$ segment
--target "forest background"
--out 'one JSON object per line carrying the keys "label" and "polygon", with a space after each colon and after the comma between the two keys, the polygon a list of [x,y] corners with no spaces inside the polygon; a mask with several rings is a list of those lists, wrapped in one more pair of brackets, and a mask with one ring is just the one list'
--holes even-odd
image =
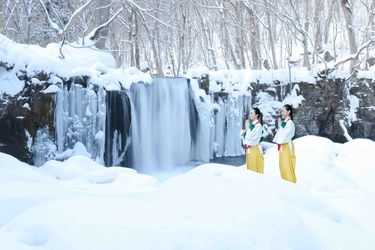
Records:
{"label": "forest background", "polygon": [[305,67],[310,71],[316,63],[325,64],[325,68],[333,68],[346,67],[355,77],[356,69],[366,70],[375,63],[375,58],[371,53],[375,44],[375,2],[371,0],[350,1],[346,0],[254,0],[250,1],[202,0],[73,0],[64,1],[54,0],[1,0],[0,5],[0,32],[17,43],[37,44],[43,47],[57,41],[61,46],[94,46],[98,49],[109,51],[115,58],[119,68],[136,67],[145,72],[149,71],[154,76],[182,76],[188,69],[203,65],[211,70],[230,69],[273,69],[290,68],[294,66]]}

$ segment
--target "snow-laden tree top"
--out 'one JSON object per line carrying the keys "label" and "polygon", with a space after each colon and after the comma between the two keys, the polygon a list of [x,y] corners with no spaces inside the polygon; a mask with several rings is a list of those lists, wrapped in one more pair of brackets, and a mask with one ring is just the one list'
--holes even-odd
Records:
{"label": "snow-laden tree top", "polygon": [[309,70],[314,70],[316,64],[347,70],[354,73],[356,69],[367,70],[374,64],[375,3],[371,0],[355,1],[344,0],[340,1],[335,0],[295,1],[282,0],[268,1],[261,0],[249,1],[219,1],[203,0],[175,1],[163,0],[157,1],[139,0],[123,1],[113,0],[83,1],[30,0],[26,1],[6,1],[0,8],[0,32],[16,42],[28,44],[38,44],[44,47],[51,43],[59,43],[60,48],[77,42],[111,52],[118,66],[124,68],[135,67],[143,71],[149,70],[154,75],[182,76],[190,69],[199,66],[207,66],[210,70],[231,69],[286,69],[292,67],[303,67]]}

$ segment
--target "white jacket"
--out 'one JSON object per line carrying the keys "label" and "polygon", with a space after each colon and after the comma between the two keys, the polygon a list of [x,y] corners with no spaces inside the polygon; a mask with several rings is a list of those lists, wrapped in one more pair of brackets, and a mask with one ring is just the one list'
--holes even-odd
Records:
{"label": "white jacket", "polygon": [[262,136],[262,132],[263,128],[261,124],[257,121],[252,123],[256,126],[251,130],[249,128],[247,129],[245,137],[243,136],[242,135],[243,144],[254,146],[258,145]]}
{"label": "white jacket", "polygon": [[295,133],[295,125],[293,121],[289,119],[286,123],[285,127],[280,126],[273,140],[274,143],[281,144],[288,143],[292,142],[292,138],[294,137]]}

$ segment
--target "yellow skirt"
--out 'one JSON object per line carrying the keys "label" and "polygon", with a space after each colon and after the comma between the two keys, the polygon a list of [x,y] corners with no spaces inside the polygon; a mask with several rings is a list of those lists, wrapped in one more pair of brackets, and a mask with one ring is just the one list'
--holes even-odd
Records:
{"label": "yellow skirt", "polygon": [[250,170],[263,174],[264,172],[264,157],[262,152],[260,152],[260,149],[258,145],[256,146],[249,146],[250,148],[250,153],[247,153],[246,156],[246,165],[248,170]]}
{"label": "yellow skirt", "polygon": [[293,142],[292,143],[292,153],[290,149],[289,143],[282,144],[280,149],[279,152],[279,165],[281,178],[288,181],[295,183],[297,182],[297,179],[295,174],[296,160],[295,150]]}

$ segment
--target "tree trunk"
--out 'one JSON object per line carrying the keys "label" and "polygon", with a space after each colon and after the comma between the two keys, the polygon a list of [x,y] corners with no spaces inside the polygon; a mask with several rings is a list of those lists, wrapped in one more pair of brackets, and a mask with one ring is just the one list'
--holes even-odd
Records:
{"label": "tree trunk", "polygon": [[[343,10],[346,26],[350,50],[350,54],[354,55],[357,51],[357,46],[354,29],[353,28],[353,22],[352,11],[351,6],[348,0],[340,0],[342,9]],[[353,58],[355,59],[350,60],[350,69],[351,73],[353,73],[355,69],[358,58]]]}
{"label": "tree trunk", "polygon": [[[201,8],[197,7],[199,6],[194,5],[194,8],[196,12],[202,28],[199,30],[201,30],[203,34],[199,37],[201,37],[202,44],[203,43],[201,47],[203,56],[205,63],[208,67],[209,63],[209,56],[205,53],[203,48],[207,48],[209,47],[208,36],[210,35],[206,34],[209,32],[209,26],[210,25],[206,24],[205,19],[204,19],[202,14],[201,13]],[[209,54],[209,51],[208,52]]]}
{"label": "tree trunk", "polygon": [[[187,20],[186,11],[182,3],[182,1],[180,1],[180,10],[181,14],[182,30],[178,33],[180,33],[180,46],[181,44],[179,51],[180,56],[180,60],[182,65],[183,72],[186,72],[187,68],[187,63],[186,54],[187,49],[186,48],[186,44],[187,24]],[[180,70],[180,68],[178,68],[178,73]]]}
{"label": "tree trunk", "polygon": [[268,0],[265,0],[265,4],[267,8],[266,12],[267,20],[267,29],[269,37],[269,46],[271,50],[272,54],[272,68],[276,70],[278,67],[276,59],[276,54],[274,42],[273,30],[273,26],[271,22],[270,11],[269,13],[268,6]]}
{"label": "tree trunk", "polygon": [[228,1],[226,0],[222,0],[223,8],[221,12],[222,23],[222,27],[224,32],[223,41],[224,46],[226,47],[229,53],[228,53],[230,57],[226,59],[230,61],[236,70],[241,68],[241,64],[237,55],[234,42],[232,38],[232,34],[230,33],[229,28],[227,23],[228,18],[227,13],[229,11],[227,5]]}
{"label": "tree trunk", "polygon": [[129,48],[130,59],[130,67],[134,67],[135,65],[135,61],[134,44],[134,15],[134,8],[132,7],[129,14],[128,19],[129,27],[128,38],[130,45],[129,43],[130,49]]}
{"label": "tree trunk", "polygon": [[250,34],[250,44],[251,58],[252,64],[251,62],[250,68],[254,69],[259,70],[261,69],[261,65],[260,42],[260,35],[259,24],[254,12],[252,8],[248,7],[249,20]]}
{"label": "tree trunk", "polygon": [[306,1],[305,15],[304,28],[305,33],[303,35],[303,40],[304,54],[304,58],[303,67],[307,67],[308,70],[311,70],[311,67],[309,59],[308,43],[308,39],[309,23],[309,17],[308,13],[309,7],[309,1]]}
{"label": "tree trunk", "polygon": [[152,33],[152,45],[155,63],[156,71],[156,76],[160,76],[159,77],[164,75],[161,60],[161,50],[160,45],[161,47],[160,38],[159,25],[158,21],[160,8],[160,0],[156,0],[155,3],[156,4],[155,11],[155,19],[156,19]]}
{"label": "tree trunk", "polygon": [[235,50],[238,57],[239,68],[242,69],[246,68],[246,65],[244,53],[245,48],[244,43],[243,21],[242,18],[242,11],[244,7],[243,2],[239,1],[235,1],[235,20],[236,18],[235,35]]}
{"label": "tree trunk", "polygon": [[136,67],[139,69],[141,69],[140,60],[140,53],[138,29],[139,29],[138,19],[136,14],[134,10],[133,10],[134,24],[134,30],[133,34],[134,48],[135,66]]}
{"label": "tree trunk", "polygon": [[373,1],[370,8],[369,19],[369,28],[370,26],[369,33],[371,34],[375,34],[375,2]]}
{"label": "tree trunk", "polygon": [[[322,49],[322,42],[321,23],[321,13],[320,15],[322,8],[322,0],[315,0],[314,19],[313,17],[314,25],[314,29],[315,39],[314,43],[315,45],[316,51],[320,53]],[[315,63],[315,59],[316,57],[314,55],[313,59],[313,63]]]}
{"label": "tree trunk", "polygon": [[[98,4],[99,5],[96,5],[100,7],[95,16],[95,22],[96,24],[100,24],[104,23],[108,21],[110,16],[110,0],[97,0]],[[106,27],[102,29],[99,32],[97,39],[96,47],[103,50],[107,48],[105,46],[108,35],[108,28]]]}
{"label": "tree trunk", "polygon": [[207,12],[204,12],[202,16],[201,12],[201,8],[195,5],[194,6],[197,14],[202,26],[203,37],[202,38],[204,43],[202,47],[207,49],[207,50],[206,54],[204,50],[201,52],[203,52],[206,63],[206,64],[210,69],[217,70],[217,64],[216,59],[215,52],[213,48],[214,45],[212,40],[213,38],[213,33],[211,29],[209,17]]}
{"label": "tree trunk", "polygon": [[331,28],[332,20],[332,19],[335,15],[336,14],[335,11],[336,0],[331,0],[329,3],[329,9],[327,18],[325,22],[324,33],[324,42],[326,45],[329,41],[331,33],[330,28]]}

